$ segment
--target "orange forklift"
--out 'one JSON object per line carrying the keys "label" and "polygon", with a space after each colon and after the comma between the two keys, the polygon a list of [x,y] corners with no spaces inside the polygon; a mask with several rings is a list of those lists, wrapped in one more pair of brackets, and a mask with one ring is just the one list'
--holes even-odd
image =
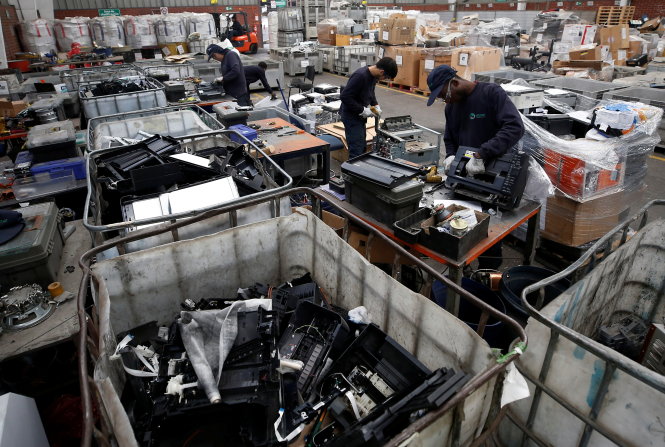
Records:
{"label": "orange forklift", "polygon": [[219,23],[220,37],[223,39],[227,38],[231,43],[240,53],[255,54],[258,49],[258,40],[256,32],[250,29],[248,25],[247,14],[242,11],[231,11],[219,14]]}

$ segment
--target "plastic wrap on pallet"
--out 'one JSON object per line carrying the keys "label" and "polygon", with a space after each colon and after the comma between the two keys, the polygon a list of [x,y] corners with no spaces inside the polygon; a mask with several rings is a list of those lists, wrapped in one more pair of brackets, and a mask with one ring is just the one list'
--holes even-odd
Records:
{"label": "plastic wrap on pallet", "polygon": [[187,16],[188,34],[197,33],[200,35],[199,39],[207,39],[216,37],[216,30],[214,18],[211,13],[189,13]]}
{"label": "plastic wrap on pallet", "polygon": [[278,48],[278,11],[272,11],[268,13],[268,16],[269,44],[270,48]]}
{"label": "plastic wrap on pallet", "polygon": [[558,10],[560,11],[545,11],[538,14],[534,20],[531,32],[531,41],[539,43],[545,40],[561,40],[563,29],[566,24],[573,24],[580,23],[581,19],[571,11]]}
{"label": "plastic wrap on pallet", "polygon": [[446,34],[446,29],[438,14],[429,13],[422,13],[415,16],[416,22],[416,43],[423,43],[429,40],[436,40],[441,38]]}
{"label": "plastic wrap on pallet", "polygon": [[317,23],[317,36],[319,43],[324,44],[331,45],[335,46],[335,37],[338,32],[338,24],[337,20],[333,19],[324,19]]}
{"label": "plastic wrap on pallet", "polygon": [[571,140],[558,137],[539,126],[529,119],[524,119],[525,135],[522,141],[524,149],[537,160],[544,168],[560,195],[581,203],[617,193],[635,191],[641,189],[646,174],[648,154],[652,152],[660,139],[657,133],[657,129],[663,114],[662,109],[644,104],[632,102],[602,100],[594,108],[585,112],[576,111],[576,115],[585,115],[589,118],[593,117],[595,127],[588,131],[584,137]]}
{"label": "plastic wrap on pallet", "polygon": [[90,18],[86,17],[68,17],[64,19],[55,19],[53,27],[57,43],[58,49],[66,52],[71,50],[72,44],[76,43],[83,47],[92,47],[92,39],[89,27]]}
{"label": "plastic wrap on pallet", "polygon": [[185,17],[180,14],[167,14],[156,17],[155,27],[157,36],[157,40],[159,44],[167,44],[185,42],[188,36],[186,21]]}
{"label": "plastic wrap on pallet", "polygon": [[303,19],[302,10],[299,8],[282,8],[278,13],[278,27],[279,31],[297,31],[303,29]]}
{"label": "plastic wrap on pallet", "polygon": [[123,23],[123,19],[119,16],[94,17],[89,22],[94,44],[100,47],[122,47],[126,45],[126,42]]}
{"label": "plastic wrap on pallet", "polygon": [[466,41],[467,45],[472,45],[493,46],[502,48],[509,47],[519,47],[520,43],[520,24],[511,19],[507,18],[498,18],[491,22],[483,22],[476,26],[472,31],[467,33],[467,37]]}
{"label": "plastic wrap on pallet", "polygon": [[56,49],[56,39],[51,20],[45,19],[36,19],[28,21],[21,22],[20,26],[22,46],[25,51],[41,54],[48,53]]}
{"label": "plastic wrap on pallet", "polygon": [[155,29],[155,22],[158,16],[154,15],[143,15],[139,16],[124,16],[124,27],[127,45],[133,48],[138,49],[145,47],[156,46],[158,45]]}

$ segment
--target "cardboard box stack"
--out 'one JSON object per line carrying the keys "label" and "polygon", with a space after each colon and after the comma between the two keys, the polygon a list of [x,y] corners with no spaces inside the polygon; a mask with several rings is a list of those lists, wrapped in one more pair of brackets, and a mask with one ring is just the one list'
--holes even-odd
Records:
{"label": "cardboard box stack", "polygon": [[496,47],[460,47],[449,49],[425,49],[420,53],[419,72],[419,89],[427,91],[427,78],[430,72],[437,66],[444,64],[449,65],[457,70],[460,77],[469,80],[473,80],[473,74],[478,72],[496,70],[500,69],[501,59],[501,49]]}
{"label": "cardboard box stack", "polygon": [[421,48],[411,47],[406,46],[404,47],[395,47],[394,55],[398,68],[398,72],[397,77],[392,81],[398,84],[408,86],[418,86],[419,82],[420,56],[421,52]]}
{"label": "cardboard box stack", "polygon": [[317,38],[320,44],[325,45],[329,45],[333,46],[336,45],[337,22],[333,20],[323,20],[317,24]]}
{"label": "cardboard box stack", "polygon": [[380,19],[379,43],[380,42],[391,45],[400,45],[413,44],[415,40],[416,28],[416,20],[407,18],[406,14],[396,13],[387,18]]}

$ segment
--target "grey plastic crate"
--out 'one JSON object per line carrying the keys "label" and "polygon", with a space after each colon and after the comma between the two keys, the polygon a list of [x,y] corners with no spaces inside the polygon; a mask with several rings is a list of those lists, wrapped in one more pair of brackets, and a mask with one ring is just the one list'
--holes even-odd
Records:
{"label": "grey plastic crate", "polygon": [[301,31],[278,31],[278,47],[289,47],[297,44],[304,41],[304,33]]}
{"label": "grey plastic crate", "polygon": [[141,78],[141,80],[145,80],[150,88],[136,92],[94,97],[87,97],[84,92],[86,88],[90,88],[100,82],[86,83],[79,84],[79,97],[85,113],[85,115],[88,119],[97,117],[160,107],[164,107],[168,105],[166,98],[164,85],[155,79],[149,78]]}
{"label": "grey plastic crate", "polygon": [[529,83],[535,86],[545,88],[557,88],[562,89],[583,95],[591,98],[602,99],[604,93],[614,90],[625,88],[623,86],[607,82],[586,79],[559,76],[554,78],[531,81]]}
{"label": "grey plastic crate", "polygon": [[282,62],[284,73],[293,76],[305,74],[305,68],[310,65],[314,65],[316,73],[321,73],[323,69],[323,64],[321,55],[318,50],[307,53],[296,51],[292,51],[288,48],[277,48],[271,50],[271,58]]}
{"label": "grey plastic crate", "polygon": [[65,84],[69,92],[78,91],[79,84],[83,83],[107,80],[130,76],[139,76],[143,75],[143,69],[132,64],[116,64],[116,65],[82,68],[63,71],[59,73],[61,82]]}
{"label": "grey plastic crate", "polygon": [[523,79],[528,82],[545,79],[555,78],[559,76],[551,73],[528,72],[526,71],[507,69],[505,70],[499,70],[480,72],[474,74],[474,81],[487,82],[499,84],[509,83],[517,79]]}

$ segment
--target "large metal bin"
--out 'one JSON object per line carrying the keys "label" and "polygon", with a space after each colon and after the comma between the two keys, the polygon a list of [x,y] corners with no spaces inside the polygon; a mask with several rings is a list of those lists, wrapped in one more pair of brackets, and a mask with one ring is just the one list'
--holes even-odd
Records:
{"label": "large metal bin", "polygon": [[92,86],[100,82],[84,83],[79,83],[79,97],[82,104],[85,115],[88,119],[97,117],[160,107],[164,107],[168,105],[166,98],[164,85],[155,79],[149,78],[144,78],[151,88],[135,92],[95,97],[88,97],[83,93],[83,89],[87,86]]}
{"label": "large metal bin", "polygon": [[183,105],[138,111],[130,113],[110,115],[91,119],[88,124],[87,137],[87,143],[88,151],[91,152],[110,147],[103,137],[116,137],[134,139],[143,139],[145,135],[141,136],[140,132],[163,135],[174,137],[194,136],[223,129],[222,125],[211,115],[198,106],[194,105]]}
{"label": "large metal bin", "polygon": [[[99,150],[88,154],[86,158],[88,191],[84,208],[83,225],[95,235],[94,242],[100,244],[108,233],[118,231],[122,234],[145,225],[167,222],[203,213],[212,209],[219,208],[219,205],[147,219],[136,220],[129,222],[101,222],[101,197],[97,177],[95,159],[100,155],[116,148]],[[212,133],[194,136],[188,135],[178,137],[184,152],[195,154],[199,151],[216,146],[221,143],[229,143],[228,136],[232,134],[240,137],[259,155],[253,156],[257,168],[272,179],[276,178],[280,179],[281,185],[272,180],[272,186],[265,190],[233,200],[229,204],[240,203],[290,188],[292,180],[289,175],[261,150],[239,133],[233,130],[219,130]],[[179,239],[187,239],[213,233],[232,226],[230,216],[224,215],[200,223],[191,225],[180,231]],[[235,217],[235,224],[245,224],[274,217],[275,209],[270,205],[264,204],[239,211]],[[159,237],[147,238],[125,245],[123,252],[133,252],[172,242],[173,234],[167,233]],[[286,201],[281,201],[282,208],[277,212],[283,215],[290,213],[290,204]],[[116,256],[116,251],[102,254],[106,257]]]}
{"label": "large metal bin", "polygon": [[[509,405],[500,427],[500,445],[521,446],[545,445],[568,446],[663,446],[663,409],[665,405],[665,377],[614,350],[595,341],[598,329],[621,315],[636,314],[650,321],[661,322],[665,314],[665,277],[662,272],[665,261],[665,222],[662,218],[645,226],[648,209],[655,205],[665,205],[665,200],[656,200],[647,205],[634,217],[621,224],[599,240],[572,265],[561,272],[525,288],[521,296],[523,305],[531,316],[526,327],[530,345],[516,365],[526,378],[532,392],[530,397]],[[534,302],[527,302],[528,295],[543,296],[544,289],[564,278],[581,279],[542,309]],[[629,227],[641,230],[627,241]]]}
{"label": "large metal bin", "polygon": [[169,80],[183,79],[195,76],[195,69],[193,64],[187,62],[182,64],[174,64],[154,65],[146,66],[143,70],[147,76],[154,76],[160,74],[166,74],[169,76]]}
{"label": "large metal bin", "polygon": [[588,97],[596,99],[601,99],[606,92],[623,88],[623,86],[607,82],[587,79],[558,76],[554,78],[535,80],[528,82],[536,87],[547,88],[557,88],[573,92]]}
{"label": "large metal bin", "polygon": [[[442,407],[419,418],[385,445],[440,446],[467,445],[480,434],[492,410],[496,408],[502,373],[517,354],[513,352],[497,361],[486,343],[464,323],[421,295],[410,290],[371,264],[319,219],[322,196],[310,189],[300,188],[244,204],[287,200],[290,193],[306,193],[314,200],[312,213],[299,207],[292,215],[234,228],[204,237],[173,243],[99,262],[88,269],[89,260],[110,245],[99,247],[85,254],[80,261],[84,271],[79,299],[80,331],[79,368],[84,377],[88,377],[87,346],[91,347],[94,364],[94,394],[87,379],[81,381],[84,410],[84,443],[93,429],[92,396],[99,397],[99,415],[107,421],[112,435],[119,446],[137,445],[127,415],[119,400],[126,377],[120,363],[111,359],[116,345],[116,334],[149,320],[167,323],[180,311],[180,304],[185,297],[234,295],[238,288],[257,281],[267,284],[276,284],[307,272],[329,295],[332,304],[349,309],[361,305],[367,308],[373,321],[429,368],[448,366],[461,369],[473,375],[472,379]],[[394,248],[398,253],[458,293],[481,311],[481,322],[491,315],[506,323],[522,342],[526,341],[518,324],[453,283],[358,218],[342,210],[337,210],[353,224],[358,225],[371,233],[367,252],[370,258],[372,241],[379,239]],[[119,245],[163,232],[176,233],[190,223],[225,212],[235,214],[243,205],[223,207],[208,214],[116,241]],[[85,297],[88,286],[92,288],[96,302],[92,310],[97,318],[86,318]],[[97,322],[94,332],[89,330],[89,321]]]}
{"label": "large metal bin", "polygon": [[276,48],[270,50],[271,59],[277,60],[283,63],[284,74],[285,73],[291,76],[301,75],[305,73],[305,68],[311,65],[315,67],[315,73],[321,73],[323,69],[323,63],[321,55],[318,50],[309,52],[293,51],[289,48]]}
{"label": "large metal bin", "polygon": [[68,91],[73,92],[78,91],[79,84],[114,79],[131,76],[143,76],[143,70],[138,66],[131,64],[115,64],[113,65],[92,67],[67,70],[61,71],[59,74],[61,82],[65,84]]}
{"label": "large metal bin", "polygon": [[506,69],[504,70],[497,70],[474,73],[474,81],[485,82],[500,84],[509,83],[517,79],[523,79],[528,82],[545,79],[555,78],[559,76],[551,73],[530,72],[519,70]]}
{"label": "large metal bin", "polygon": [[[608,92],[603,95],[603,99],[619,100],[626,101],[634,101],[658,107],[665,111],[665,90],[646,87],[628,87]],[[661,120],[658,129],[659,134],[661,138],[661,144],[665,144],[665,120]]]}

